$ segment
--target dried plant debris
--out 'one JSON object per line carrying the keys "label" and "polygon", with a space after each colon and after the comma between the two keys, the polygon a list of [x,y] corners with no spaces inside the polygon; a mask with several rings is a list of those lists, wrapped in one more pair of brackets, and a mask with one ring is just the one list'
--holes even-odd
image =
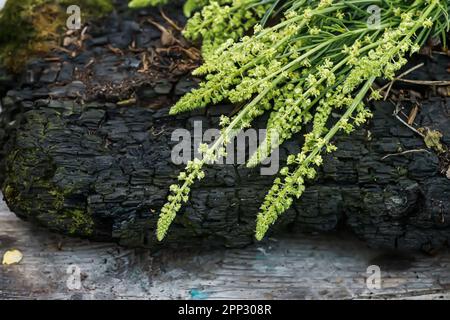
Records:
{"label": "dried plant debris", "polygon": [[419,132],[423,133],[424,135],[424,141],[427,147],[434,150],[439,153],[443,153],[445,150],[441,142],[442,134],[442,133],[436,130],[432,130],[428,128],[419,128]]}
{"label": "dried plant debris", "polygon": [[[68,30],[57,35],[61,38],[60,45],[54,45],[52,50],[39,58],[33,59],[27,64],[16,61],[24,71],[24,85],[29,87],[38,86],[41,97],[49,97],[60,100],[67,99],[74,99],[85,102],[94,101],[121,102],[121,105],[131,106],[136,104],[157,108],[171,104],[180,96],[196,86],[198,81],[189,73],[200,65],[201,55],[198,49],[184,39],[177,25],[182,25],[185,21],[181,11],[172,10],[169,14],[162,15],[159,9],[150,9],[144,14],[128,10],[127,16],[122,19],[112,14],[91,22],[78,30]],[[172,40],[166,39],[169,33]],[[167,95],[162,98],[161,93]]]}

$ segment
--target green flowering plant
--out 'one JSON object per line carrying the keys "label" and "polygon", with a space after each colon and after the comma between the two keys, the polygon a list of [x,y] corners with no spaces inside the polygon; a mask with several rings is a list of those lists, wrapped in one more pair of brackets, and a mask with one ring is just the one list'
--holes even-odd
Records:
{"label": "green flowering plant", "polygon": [[[392,80],[399,69],[406,64],[408,56],[418,51],[429,37],[443,36],[443,44],[450,27],[448,0],[287,0],[283,1],[222,0],[208,3],[189,20],[186,35],[193,39],[202,38],[204,42],[205,63],[194,71],[194,75],[205,77],[199,87],[181,98],[170,110],[172,115],[224,101],[245,104],[232,118],[222,115],[221,120],[222,129],[220,138],[210,145],[200,145],[201,159],[192,160],[178,177],[179,183],[171,186],[167,202],[161,210],[157,228],[157,238],[162,241],[182,204],[188,201],[192,184],[205,176],[203,167],[216,161],[225,154],[225,147],[237,131],[250,127],[255,118],[268,113],[267,136],[246,164],[250,167],[256,166],[274,149],[310,124],[312,125],[297,153],[288,156],[287,163],[281,170],[267,194],[257,217],[256,239],[262,239],[270,227],[305,190],[305,181],[316,178],[318,168],[322,163],[322,155],[337,150],[331,141],[338,132],[350,133],[372,116],[366,101],[380,99],[382,95],[372,87],[377,78]],[[374,5],[381,10],[375,20],[367,8]],[[341,115],[336,122],[331,119],[331,113]],[[247,16],[245,8],[254,7],[252,14]],[[251,26],[254,33],[247,34]]]}

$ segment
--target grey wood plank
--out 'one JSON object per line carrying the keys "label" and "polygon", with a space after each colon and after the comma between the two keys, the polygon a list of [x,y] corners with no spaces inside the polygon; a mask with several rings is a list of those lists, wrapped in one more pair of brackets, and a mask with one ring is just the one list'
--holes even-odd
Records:
{"label": "grey wood plank", "polygon": [[[270,239],[259,245],[242,249],[205,251],[200,248],[164,249],[153,253],[147,250],[122,248],[112,243],[97,243],[57,235],[18,219],[9,211],[4,203],[0,201],[0,256],[7,250],[16,248],[23,252],[24,258],[19,265],[0,266],[0,299],[233,299],[446,299],[450,298],[450,254],[444,251],[434,256],[427,256],[416,253],[397,254],[368,248],[365,244],[347,235],[309,235],[295,234],[277,239]],[[381,267],[382,288],[369,290],[366,284],[367,266],[377,264]],[[81,272],[81,289],[75,289],[66,282],[71,275],[68,271],[69,266],[77,266]]]}

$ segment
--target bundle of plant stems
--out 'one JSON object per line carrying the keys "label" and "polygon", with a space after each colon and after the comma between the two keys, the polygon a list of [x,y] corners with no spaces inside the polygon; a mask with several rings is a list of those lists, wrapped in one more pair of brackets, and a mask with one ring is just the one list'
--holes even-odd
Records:
{"label": "bundle of plant stems", "polygon": [[[447,0],[268,0],[222,0],[210,2],[188,22],[185,34],[192,39],[203,38],[205,63],[194,71],[195,75],[205,77],[200,87],[185,95],[171,110],[172,115],[224,101],[245,104],[232,118],[222,115],[221,120],[222,132],[220,137],[210,145],[202,144],[199,149],[203,156],[188,163],[185,171],[178,175],[179,184],[171,185],[167,203],[162,207],[157,229],[157,239],[162,240],[184,202],[188,201],[191,187],[195,181],[204,178],[204,166],[215,162],[225,154],[225,147],[237,132],[251,126],[253,120],[266,113],[270,115],[267,122],[267,136],[246,164],[250,167],[256,166],[277,147],[310,124],[312,128],[306,135],[296,154],[288,155],[286,166],[282,168],[267,194],[257,217],[256,239],[262,239],[271,225],[292,205],[294,198],[299,198],[305,190],[305,180],[314,179],[322,162],[322,154],[336,150],[331,139],[340,131],[350,133],[372,116],[366,100],[381,98],[381,93],[372,87],[377,78],[392,80],[411,54],[417,52],[429,37],[441,37],[444,45],[449,26],[449,5]],[[332,119],[331,114],[340,114],[337,122]]]}

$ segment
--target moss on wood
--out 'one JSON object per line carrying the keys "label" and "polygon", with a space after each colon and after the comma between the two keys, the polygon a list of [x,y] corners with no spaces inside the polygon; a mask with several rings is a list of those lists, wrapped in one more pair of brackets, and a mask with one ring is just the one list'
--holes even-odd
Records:
{"label": "moss on wood", "polygon": [[[86,208],[84,204],[79,204],[73,205],[70,196],[78,191],[71,186],[63,188],[54,184],[51,178],[54,173],[51,172],[53,167],[51,159],[46,158],[45,155],[40,148],[27,148],[26,153],[21,150],[17,150],[9,155],[6,162],[13,168],[14,174],[9,176],[4,185],[4,195],[7,202],[12,206],[20,207],[19,215],[32,219],[47,219],[49,228],[56,230],[66,230],[68,234],[79,236],[88,236],[92,234],[95,224],[93,218]],[[21,196],[24,190],[39,192],[39,195],[32,197]]]}
{"label": "moss on wood", "polygon": [[[30,57],[47,52],[52,48],[59,44],[61,34],[65,30],[66,20],[68,16],[65,9],[74,2],[67,0],[60,1],[48,0],[9,0],[0,14],[0,63],[6,66],[13,71],[18,72],[24,64]],[[101,16],[111,11],[113,7],[110,0],[80,0],[76,2],[81,9],[81,14],[84,19],[89,19],[93,17]]]}

